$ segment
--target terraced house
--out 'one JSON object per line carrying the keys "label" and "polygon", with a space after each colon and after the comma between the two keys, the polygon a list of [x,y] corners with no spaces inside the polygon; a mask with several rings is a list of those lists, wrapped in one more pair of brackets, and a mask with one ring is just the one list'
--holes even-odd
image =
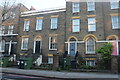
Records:
{"label": "terraced house", "polygon": [[[100,55],[96,53],[96,49],[102,45],[102,44],[110,42],[113,44],[115,44],[114,49],[114,53],[112,53],[113,57],[115,57],[119,55],[120,40],[120,10],[119,1],[115,2],[114,1],[104,2],[88,1],[84,2],[80,1],[70,0],[66,2],[66,8],[60,8],[50,9],[38,11],[37,10],[33,11],[22,12],[21,14],[20,21],[19,34],[18,38],[17,51],[17,57],[20,58],[24,58],[29,57],[33,58],[33,63],[34,63],[38,66],[39,66],[43,63],[53,64],[53,67],[58,67],[60,63],[61,59],[60,57],[64,58],[69,57],[72,66],[73,65],[75,60],[76,62],[76,58],[82,58],[85,62],[86,65],[91,66],[96,66],[98,60]],[[112,63],[113,67],[116,63],[116,58],[113,58]],[[114,69],[116,69],[115,66]],[[77,56],[79,55],[80,57]]]}
{"label": "terraced house", "polygon": [[0,15],[2,15],[0,20],[3,22],[0,22],[0,53],[2,53],[4,57],[5,56],[10,56],[8,57],[12,59],[13,62],[13,57],[15,61],[16,59],[16,53],[17,55],[16,49],[18,40],[17,39],[19,32],[19,20],[21,13],[21,12],[28,11],[28,7],[27,9],[23,4],[15,4],[11,6],[13,7],[8,6],[7,7],[5,3],[4,7],[1,7],[0,11]]}

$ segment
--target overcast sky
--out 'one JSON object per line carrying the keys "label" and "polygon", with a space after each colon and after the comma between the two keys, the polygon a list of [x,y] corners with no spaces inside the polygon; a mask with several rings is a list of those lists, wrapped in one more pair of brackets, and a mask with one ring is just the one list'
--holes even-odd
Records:
{"label": "overcast sky", "polygon": [[41,9],[52,8],[57,7],[61,7],[65,6],[65,2],[66,4],[65,0],[23,0],[23,2],[22,3],[29,8],[32,6],[36,9],[38,10]]}

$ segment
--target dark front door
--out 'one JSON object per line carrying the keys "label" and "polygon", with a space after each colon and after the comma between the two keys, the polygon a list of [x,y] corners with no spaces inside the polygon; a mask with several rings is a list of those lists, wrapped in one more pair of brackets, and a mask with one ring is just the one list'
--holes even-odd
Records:
{"label": "dark front door", "polygon": [[75,47],[75,43],[70,43],[70,54],[71,56],[75,56],[76,52]]}
{"label": "dark front door", "polygon": [[40,53],[40,48],[41,42],[40,41],[36,41],[35,49],[35,53]]}

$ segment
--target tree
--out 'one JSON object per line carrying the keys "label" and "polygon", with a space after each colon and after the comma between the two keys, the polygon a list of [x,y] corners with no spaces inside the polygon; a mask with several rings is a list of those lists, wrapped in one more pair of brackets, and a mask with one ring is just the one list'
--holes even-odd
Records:
{"label": "tree", "polygon": [[100,47],[96,50],[98,51],[96,52],[101,54],[101,57],[100,64],[99,64],[102,69],[110,69],[111,67],[110,68],[111,64],[111,57],[112,59],[111,55],[113,51],[113,45],[111,43],[107,43],[105,44],[101,47]]}
{"label": "tree", "polygon": [[20,2],[17,0],[2,0],[0,3],[0,25],[4,22],[10,18],[14,16],[14,13],[13,15],[12,10],[16,8],[18,6],[15,6],[17,2],[18,3]]}

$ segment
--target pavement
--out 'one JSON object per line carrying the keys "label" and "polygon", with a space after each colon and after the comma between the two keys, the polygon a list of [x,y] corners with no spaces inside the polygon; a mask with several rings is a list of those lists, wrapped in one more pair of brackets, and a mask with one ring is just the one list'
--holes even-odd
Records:
{"label": "pavement", "polygon": [[93,72],[95,73],[91,72],[60,72],[56,71],[42,70],[31,70],[33,69],[29,70],[22,69],[12,68],[1,68],[0,66],[0,71],[1,69],[3,73],[9,73],[18,74],[27,75],[36,76],[47,77],[56,78],[71,79],[82,79],[80,78],[84,79],[88,79],[86,78],[92,79],[96,78],[97,79],[105,79],[106,78],[107,79],[120,80],[120,75],[116,74],[108,73],[97,73]]}

